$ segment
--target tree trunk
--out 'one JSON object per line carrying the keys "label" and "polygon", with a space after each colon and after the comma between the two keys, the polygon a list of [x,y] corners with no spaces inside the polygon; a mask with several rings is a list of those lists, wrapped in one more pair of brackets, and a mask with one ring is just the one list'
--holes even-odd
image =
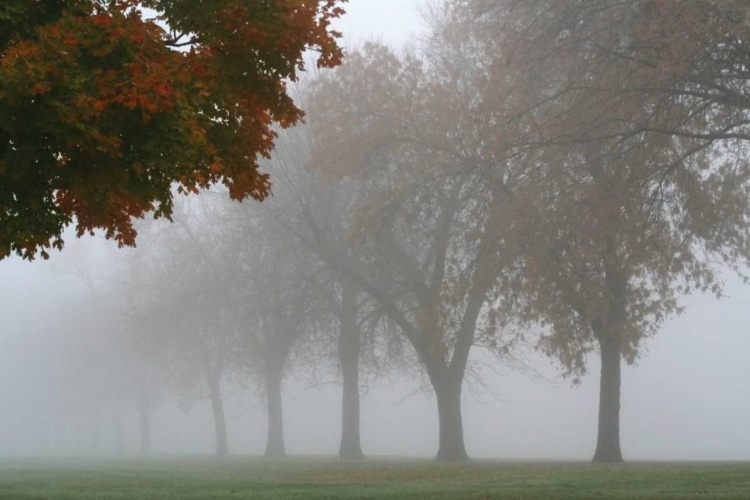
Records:
{"label": "tree trunk", "polygon": [[213,415],[215,427],[216,443],[216,456],[225,456],[229,455],[225,415],[223,405],[220,387],[221,380],[221,376],[211,376],[208,383],[212,406]]}
{"label": "tree trunk", "polygon": [[140,434],[140,453],[145,454],[149,454],[151,451],[151,428],[150,424],[151,422],[150,405],[147,391],[143,390],[138,410],[139,412]]}
{"label": "tree trunk", "polygon": [[343,460],[354,460],[363,459],[364,455],[361,448],[360,429],[360,413],[359,380],[358,366],[356,364],[352,367],[342,367],[343,381],[342,408],[342,428],[341,443],[339,453],[339,458]]}
{"label": "tree trunk", "polygon": [[123,433],[120,402],[116,400],[112,406],[113,443],[113,452],[118,455],[124,454],[124,448]]}
{"label": "tree trunk", "polygon": [[55,423],[56,445],[56,453],[59,455],[63,453],[62,420],[59,412],[55,417]]}
{"label": "tree trunk", "polygon": [[97,455],[100,451],[100,442],[101,422],[102,418],[101,413],[101,408],[97,406],[91,418],[91,434],[90,455]]}
{"label": "tree trunk", "polygon": [[436,461],[468,461],[469,458],[465,449],[463,431],[461,408],[461,395],[462,377],[457,380],[449,380],[436,383],[433,380],[433,386],[437,397],[439,420],[439,449],[436,457]]}
{"label": "tree trunk", "polygon": [[75,454],[81,454],[82,452],[81,438],[82,434],[82,423],[78,421],[73,424],[73,442],[74,450]]}
{"label": "tree trunk", "polygon": [[265,453],[265,457],[282,457],[286,456],[283,432],[283,423],[282,400],[281,387],[283,370],[276,367],[271,367],[267,369],[266,378],[266,391],[268,410],[268,428],[267,445]]}
{"label": "tree trunk", "polygon": [[621,342],[619,336],[606,335],[599,338],[601,357],[601,370],[598,430],[597,446],[593,462],[614,463],[623,462],[620,443],[620,406],[621,384]]}
{"label": "tree trunk", "polygon": [[341,443],[338,457],[343,460],[354,460],[363,459],[364,455],[361,448],[360,429],[359,367],[361,344],[360,334],[357,323],[357,296],[355,287],[345,285],[343,290],[342,313],[340,320],[339,345],[339,360],[343,378]]}

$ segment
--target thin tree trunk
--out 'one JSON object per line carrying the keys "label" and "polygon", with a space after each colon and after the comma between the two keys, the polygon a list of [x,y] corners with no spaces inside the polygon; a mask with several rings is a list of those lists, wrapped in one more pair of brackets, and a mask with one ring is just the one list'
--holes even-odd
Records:
{"label": "thin tree trunk", "polygon": [[283,370],[276,367],[271,367],[267,370],[266,377],[266,390],[268,410],[268,428],[267,445],[265,453],[265,457],[282,457],[286,456],[283,431],[282,395],[281,392],[282,376]]}
{"label": "thin tree trunk", "polygon": [[343,378],[341,443],[338,457],[343,460],[354,460],[363,459],[364,455],[361,448],[360,425],[359,364],[360,360],[361,340],[356,317],[357,307],[356,303],[357,297],[354,287],[345,285],[343,290],[342,313],[340,320],[339,345],[339,360]]}
{"label": "thin tree trunk", "polygon": [[113,450],[115,454],[120,455],[124,453],[123,431],[122,427],[121,408],[119,402],[115,402],[112,409],[113,425]]}
{"label": "thin tree trunk", "polygon": [[599,406],[598,435],[596,449],[593,462],[617,463],[623,461],[620,443],[620,407],[621,385],[621,342],[619,336],[606,335],[599,338],[601,357],[600,395]]}
{"label": "thin tree trunk", "polygon": [[101,408],[97,406],[91,418],[91,434],[90,455],[97,455],[100,451],[100,440],[101,422],[102,418],[101,413]]}
{"label": "thin tree trunk", "polygon": [[436,461],[468,461],[469,458],[465,448],[463,431],[461,405],[461,393],[462,379],[451,380],[458,377],[448,377],[448,380],[437,382],[433,381],[433,385],[437,399],[439,419],[439,449],[436,457]]}
{"label": "thin tree trunk", "polygon": [[139,413],[140,435],[140,453],[145,454],[151,453],[151,419],[150,404],[147,391],[142,389],[141,399],[139,403]]}
{"label": "thin tree trunk", "polygon": [[52,446],[52,436],[53,432],[52,430],[53,424],[51,420],[45,420],[41,425],[40,432],[44,433],[44,454],[49,456]]}
{"label": "thin tree trunk", "polygon": [[56,439],[55,450],[58,455],[62,454],[63,452],[62,422],[60,414],[58,409],[58,413],[55,416],[55,431]]}
{"label": "thin tree trunk", "polygon": [[73,434],[74,446],[75,454],[82,454],[82,442],[81,444],[82,436],[82,424],[80,421],[76,421],[73,425]]}
{"label": "thin tree trunk", "polygon": [[227,456],[229,453],[225,416],[220,388],[220,384],[221,380],[220,376],[212,376],[208,382],[212,405],[213,415],[215,425],[216,443],[216,456]]}

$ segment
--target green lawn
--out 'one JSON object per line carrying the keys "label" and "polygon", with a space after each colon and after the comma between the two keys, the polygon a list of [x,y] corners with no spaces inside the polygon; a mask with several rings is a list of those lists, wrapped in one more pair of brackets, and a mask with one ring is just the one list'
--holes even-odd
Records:
{"label": "green lawn", "polygon": [[69,462],[0,460],[0,500],[49,499],[103,500],[116,499],[196,499],[207,500],[276,498],[281,499],[395,498],[466,499],[690,499],[750,499],[750,463],[636,463],[613,466],[601,466],[584,463],[476,462],[465,464],[440,464],[424,461],[373,460],[360,463],[344,463],[332,460],[299,458],[274,461],[251,458],[234,458],[228,459],[179,459],[76,461]]}

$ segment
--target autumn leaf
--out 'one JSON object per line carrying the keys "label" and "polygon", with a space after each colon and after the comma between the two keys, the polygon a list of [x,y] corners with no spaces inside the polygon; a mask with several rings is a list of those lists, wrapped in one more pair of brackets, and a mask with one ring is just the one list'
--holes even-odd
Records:
{"label": "autumn leaf", "polygon": [[[197,2],[185,0],[134,0],[55,2],[3,1],[13,15],[0,17],[0,151],[5,167],[0,173],[0,259],[13,252],[30,259],[56,243],[65,226],[75,224],[79,235],[98,229],[125,246],[134,244],[135,236],[131,221],[160,205],[158,216],[169,217],[174,182],[180,192],[197,192],[196,181],[204,189],[220,182],[230,187],[231,197],[265,199],[270,187],[268,176],[258,173],[258,158],[270,156],[274,143],[273,125],[292,126],[304,116],[287,93],[284,82],[296,79],[305,66],[304,54],[309,48],[318,51],[318,65],[333,67],[342,60],[336,33],[329,30],[331,20],[344,14],[340,6],[344,1],[280,0],[261,10],[236,0]],[[157,12],[157,18],[145,18],[144,8]],[[123,177],[124,172],[138,173],[136,178]]]}

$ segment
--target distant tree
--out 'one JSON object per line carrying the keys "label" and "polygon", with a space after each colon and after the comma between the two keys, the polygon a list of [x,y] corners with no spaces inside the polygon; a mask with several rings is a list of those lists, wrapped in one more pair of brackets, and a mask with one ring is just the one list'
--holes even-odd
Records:
{"label": "distant tree", "polygon": [[[505,354],[516,338],[504,338],[501,326],[510,319],[504,314],[514,301],[513,287],[506,286],[514,277],[512,251],[503,236],[506,192],[503,176],[487,177],[476,168],[484,163],[478,153],[470,96],[475,92],[470,84],[477,75],[469,71],[442,72],[441,60],[406,55],[401,59],[383,46],[368,43],[360,52],[350,54],[347,62],[333,77],[320,80],[311,102],[309,123],[313,134],[314,156],[313,167],[329,178],[355,179],[362,184],[363,197],[351,208],[354,215],[349,242],[366,256],[354,261],[325,227],[311,227],[310,239],[325,262],[376,300],[416,352],[436,394],[440,426],[438,460],[467,460],[463,436],[461,395],[471,348],[483,334],[494,340],[486,344]],[[461,57],[449,62],[461,63]]]}
{"label": "distant tree", "polygon": [[[113,435],[111,440],[116,453],[124,450],[121,420],[121,406],[129,397],[125,354],[121,351],[117,288],[112,286],[123,271],[118,262],[114,261],[100,240],[77,241],[69,251],[48,262],[45,267],[52,275],[70,280],[59,282],[74,286],[66,298],[69,303],[65,309],[65,315],[58,319],[60,332],[52,349],[57,353],[55,382],[61,386],[55,390],[58,408],[52,413],[61,425],[71,412],[65,410],[65,406],[72,406],[75,412],[85,411],[92,433],[91,452],[100,453],[106,438],[101,437],[101,431],[106,415],[111,414]],[[71,391],[80,391],[79,401],[75,402],[69,400]]]}
{"label": "distant tree", "polygon": [[361,444],[361,391],[367,384],[392,374],[394,368],[400,368],[406,356],[403,347],[393,333],[395,329],[380,307],[351,280],[341,273],[333,272],[331,275],[333,288],[328,290],[326,306],[332,312],[337,324],[332,352],[335,356],[341,377],[342,393],[341,437],[338,458],[342,460],[356,460],[365,458]]}
{"label": "distant tree", "polygon": [[268,409],[268,438],[265,455],[269,457],[285,456],[286,452],[283,433],[282,384],[291,350],[306,330],[306,320],[315,269],[310,267],[311,261],[304,256],[291,255],[275,245],[265,245],[264,250],[255,246],[256,253],[247,270],[253,274],[253,294],[255,299],[246,312],[248,318],[246,334],[250,348],[255,352],[255,362],[265,377],[265,392]]}
{"label": "distant tree", "polygon": [[309,320],[314,301],[315,282],[321,267],[297,246],[292,238],[262,217],[258,206],[233,204],[227,206],[219,223],[224,231],[223,248],[227,256],[220,264],[232,276],[227,279],[232,293],[226,297],[232,305],[232,317],[238,326],[247,363],[253,374],[257,376],[266,398],[268,414],[268,436],[265,454],[268,458],[286,456],[283,427],[282,388],[293,348],[310,327]]}
{"label": "distant tree", "polygon": [[342,280],[340,284],[340,300],[334,299],[334,314],[338,320],[339,326],[337,347],[339,366],[342,378],[342,404],[341,439],[338,457],[343,460],[365,458],[361,445],[360,426],[361,422],[360,413],[360,362],[362,347],[361,331],[358,318],[359,312],[360,293],[356,286],[349,281]]}
{"label": "distant tree", "polygon": [[[353,223],[351,209],[362,194],[361,186],[355,182],[333,181],[308,168],[311,161],[309,128],[301,125],[282,133],[277,143],[277,148],[268,168],[276,173],[274,197],[259,208],[265,221],[293,237],[290,241],[320,264],[323,272],[315,282],[311,304],[315,312],[308,322],[314,331],[302,341],[302,361],[314,366],[314,373],[332,369],[340,373],[342,388],[341,440],[338,458],[346,460],[364,459],[360,436],[360,401],[362,388],[372,381],[389,374],[391,369],[402,365],[404,350],[399,337],[392,335],[393,327],[380,307],[354,283],[318,254],[319,247],[314,244],[314,233],[322,228],[329,243],[345,254],[348,261],[355,262],[364,257],[348,239]],[[310,98],[309,94],[303,90],[299,99]],[[332,360],[336,366],[330,366]]]}
{"label": "distant tree", "polygon": [[31,260],[39,251],[46,258],[48,247],[62,248],[62,229],[75,222],[79,236],[99,228],[121,245],[133,245],[136,235],[131,220],[152,211],[158,217],[170,217],[175,183],[181,192],[194,192],[222,182],[233,199],[267,197],[270,178],[258,171],[257,157],[270,155],[275,135],[271,125],[290,126],[303,116],[286,91],[286,81],[295,80],[304,67],[304,53],[308,48],[318,51],[317,65],[329,67],[339,64],[342,55],[335,39],[340,35],[330,29],[331,20],[344,14],[339,5],[347,0],[275,0],[271,2],[166,0],[57,0],[49,1],[3,0],[0,11],[0,259],[15,253]]}
{"label": "distant tree", "polygon": [[[101,454],[106,450],[108,442],[117,445],[116,427],[111,440],[104,432],[110,410],[126,398],[118,378],[126,375],[120,368],[122,354],[118,351],[117,338],[109,311],[101,308],[101,303],[92,302],[86,294],[73,291],[63,301],[64,309],[55,315],[55,329],[49,340],[47,367],[32,375],[41,383],[39,398],[47,407],[39,409],[34,418],[45,418],[55,429],[58,451],[68,450],[80,454]],[[30,400],[34,400],[34,394],[30,390],[25,396]]]}
{"label": "distant tree", "polygon": [[[118,292],[121,301],[119,314],[120,324],[121,346],[126,355],[129,367],[132,371],[132,392],[139,423],[139,452],[148,455],[152,450],[152,439],[151,424],[154,412],[163,395],[163,390],[166,380],[166,357],[168,353],[168,339],[161,335],[162,321],[155,321],[153,310],[160,302],[158,287],[154,286],[154,279],[162,274],[158,272],[160,261],[142,258],[142,250],[129,256],[126,272],[118,286]],[[152,235],[150,238],[152,246],[155,239]]]}
{"label": "distant tree", "polygon": [[[145,313],[156,328],[150,328],[149,332],[160,337],[166,344],[165,369],[166,375],[186,409],[197,400],[210,399],[213,414],[216,439],[216,454],[223,457],[229,453],[229,445],[221,386],[230,374],[238,372],[240,343],[238,324],[231,316],[232,303],[227,303],[228,287],[226,264],[219,236],[213,227],[212,208],[210,203],[181,203],[174,216],[175,224],[161,232],[159,245],[151,248],[149,255],[142,258],[157,261],[150,287],[155,298]],[[217,262],[223,262],[223,267],[217,267]]]}

